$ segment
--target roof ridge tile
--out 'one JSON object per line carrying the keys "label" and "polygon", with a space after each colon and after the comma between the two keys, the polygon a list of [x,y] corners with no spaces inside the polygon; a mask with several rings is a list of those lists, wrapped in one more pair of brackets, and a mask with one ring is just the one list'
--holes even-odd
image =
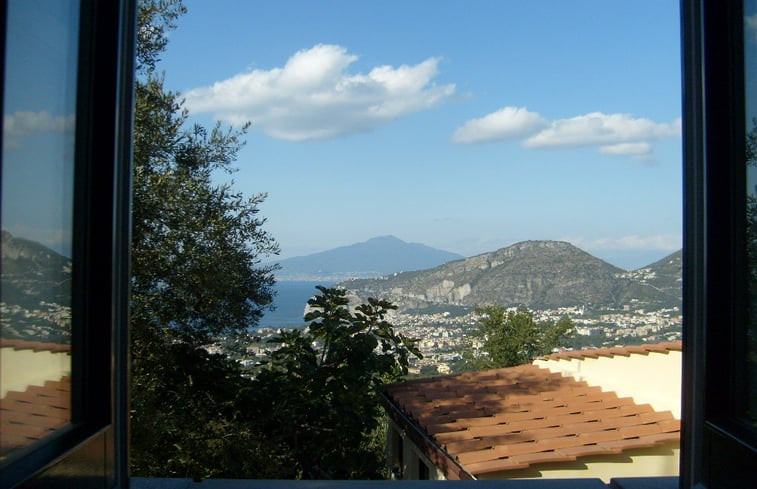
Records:
{"label": "roof ridge tile", "polygon": [[674,342],[665,342],[649,344],[631,345],[606,348],[594,348],[579,350],[567,350],[538,357],[537,360],[566,360],[603,357],[624,356],[626,357],[635,354],[647,355],[650,353],[659,353],[666,354],[672,351],[682,351],[682,341],[676,341]]}

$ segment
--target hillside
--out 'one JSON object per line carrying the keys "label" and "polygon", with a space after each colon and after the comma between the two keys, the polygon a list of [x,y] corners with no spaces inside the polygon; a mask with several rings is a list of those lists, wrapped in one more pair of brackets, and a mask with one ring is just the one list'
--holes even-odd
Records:
{"label": "hillside", "polygon": [[401,310],[421,309],[442,305],[471,306],[496,303],[505,306],[525,305],[532,308],[544,309],[578,305],[621,307],[634,299],[658,307],[674,305],[676,300],[680,303],[680,290],[675,298],[655,284],[639,280],[636,276],[644,273],[628,272],[601,260],[566,242],[550,241],[526,241],[492,252],[448,263],[428,270],[400,273],[386,278],[366,280],[352,280],[341,284],[360,298],[381,297],[391,300],[399,305]]}
{"label": "hillside", "polygon": [[2,260],[2,294],[4,302],[11,304],[18,304],[27,307],[37,307],[40,301],[63,304],[70,301],[71,260],[36,242],[14,236],[3,229],[1,246]]}
{"label": "hillside", "polygon": [[682,250],[679,250],[646,267],[639,269],[639,271],[646,272],[644,277],[640,280],[668,293],[680,296],[682,283]]}
{"label": "hillside", "polygon": [[0,284],[2,291],[2,302],[4,306],[2,336],[8,338],[32,339],[36,341],[65,342],[69,341],[70,331],[71,278],[71,260],[36,242],[14,236],[3,229],[1,246],[2,254],[2,277]]}
{"label": "hillside", "polygon": [[358,277],[375,277],[402,271],[428,269],[450,261],[460,259],[461,255],[437,249],[418,243],[407,243],[393,236],[383,236],[370,239],[365,242],[358,243],[304,256],[286,259],[279,261],[281,268],[276,274],[277,281],[295,280],[323,281],[338,281]]}

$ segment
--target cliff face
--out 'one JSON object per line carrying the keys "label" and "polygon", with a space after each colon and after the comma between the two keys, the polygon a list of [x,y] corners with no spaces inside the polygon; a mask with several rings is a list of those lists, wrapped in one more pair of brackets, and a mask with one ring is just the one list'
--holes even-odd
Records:
{"label": "cliff face", "polygon": [[401,309],[425,307],[435,304],[443,304],[469,306],[495,303],[506,306],[524,305],[535,308],[550,308],[585,304],[619,306],[633,299],[663,303],[672,299],[668,294],[640,281],[628,272],[603,261],[566,242],[552,241],[526,241],[492,252],[453,262],[425,271],[402,273],[379,279],[354,280],[341,284],[362,299],[369,297],[384,297],[398,304]]}

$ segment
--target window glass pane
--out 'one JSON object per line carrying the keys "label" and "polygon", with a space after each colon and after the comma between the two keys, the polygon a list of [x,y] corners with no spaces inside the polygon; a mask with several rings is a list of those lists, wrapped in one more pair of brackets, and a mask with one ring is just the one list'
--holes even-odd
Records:
{"label": "window glass pane", "polygon": [[757,85],[757,26],[757,0],[746,0],[744,4],[745,88],[745,96],[747,168],[747,229],[750,302],[750,323],[747,331],[746,366],[746,386],[742,386],[747,391],[746,402],[746,416],[753,425],[757,425]]}
{"label": "window glass pane", "polygon": [[0,374],[1,403],[0,461],[70,423],[71,317],[71,275],[74,163],[74,131],[76,104],[79,6],[76,0],[10,0],[8,4],[3,113],[2,156],[2,243],[0,303]]}

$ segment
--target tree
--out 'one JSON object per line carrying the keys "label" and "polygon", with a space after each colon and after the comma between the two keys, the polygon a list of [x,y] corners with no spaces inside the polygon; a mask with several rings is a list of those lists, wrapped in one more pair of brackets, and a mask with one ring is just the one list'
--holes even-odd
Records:
{"label": "tree", "polygon": [[[164,90],[162,77],[153,72],[157,53],[147,47],[161,48],[166,44],[150,38],[146,46],[140,43],[136,89],[134,141],[132,273],[133,317],[140,320],[131,326],[138,339],[140,331],[148,327],[158,328],[174,339],[201,345],[218,336],[242,331],[256,322],[272,299],[273,268],[259,266],[261,258],[279,252],[271,236],[261,228],[266,220],[258,217],[258,206],[265,197],[264,193],[247,199],[232,189],[230,184],[214,185],[211,175],[220,171],[233,172],[231,165],[242,144],[241,137],[247,128],[223,130],[219,124],[210,130],[198,125],[186,129],[187,112],[183,110],[177,94]],[[140,3],[140,32],[163,32],[166,26],[157,22],[160,17],[167,26],[182,10],[181,3],[156,1]]]}
{"label": "tree", "polygon": [[209,478],[369,478],[382,476],[383,446],[379,390],[383,382],[397,380],[406,372],[410,354],[420,355],[413,341],[395,332],[384,316],[394,305],[374,298],[351,313],[344,291],[321,288],[321,294],[310,300],[309,329],[281,333],[271,351],[262,360],[266,366],[251,373],[245,370],[217,346],[235,344],[244,351],[250,329],[273,299],[274,267],[260,265],[261,258],[279,251],[257,212],[264,193],[246,199],[227,184],[215,184],[212,177],[230,171],[246,129],[187,127],[187,115],[178,94],[165,90],[162,77],[155,70],[168,33],[185,9],[179,0],[147,0],[140,3],[139,14],[134,145],[131,340],[131,472],[137,476]]}
{"label": "tree", "polygon": [[[134,135],[131,337],[132,373],[132,470],[137,475],[208,477],[233,476],[244,462],[224,463],[233,459],[245,460],[239,450],[254,452],[255,436],[246,436],[249,424],[240,406],[249,399],[251,381],[242,376],[238,365],[224,355],[208,353],[205,347],[221,337],[241,336],[256,322],[273,298],[273,267],[259,265],[262,258],[277,252],[277,244],[263,228],[264,220],[258,216],[258,204],[266,197],[262,193],[246,199],[228,184],[215,184],[211,176],[230,171],[246,127],[236,130],[216,126],[209,130],[200,126],[187,127],[187,114],[178,95],[164,89],[162,75],[156,73],[156,63],[167,42],[166,34],[185,10],[180,1],[151,0],[140,2],[139,14]],[[276,452],[260,449],[250,458]]]}
{"label": "tree", "polygon": [[566,316],[556,322],[550,321],[538,322],[534,320],[533,313],[525,309],[510,312],[500,305],[489,305],[476,310],[479,316],[478,327],[472,334],[472,340],[463,354],[469,366],[477,370],[514,366],[529,363],[536,357],[550,353],[552,349],[561,345],[573,329],[573,322]]}
{"label": "tree", "polygon": [[311,322],[307,330],[286,331],[271,341],[283,345],[270,353],[267,365],[255,377],[256,407],[260,409],[255,415],[266,438],[287,447],[286,451],[294,460],[287,478],[332,478],[346,479],[385,478],[382,414],[379,395],[382,383],[399,380],[406,374],[410,355],[421,356],[415,341],[395,332],[392,325],[384,319],[387,312],[397,307],[386,301],[371,299],[350,312],[345,290],[318,287],[321,293],[308,302],[312,310],[305,318]]}

